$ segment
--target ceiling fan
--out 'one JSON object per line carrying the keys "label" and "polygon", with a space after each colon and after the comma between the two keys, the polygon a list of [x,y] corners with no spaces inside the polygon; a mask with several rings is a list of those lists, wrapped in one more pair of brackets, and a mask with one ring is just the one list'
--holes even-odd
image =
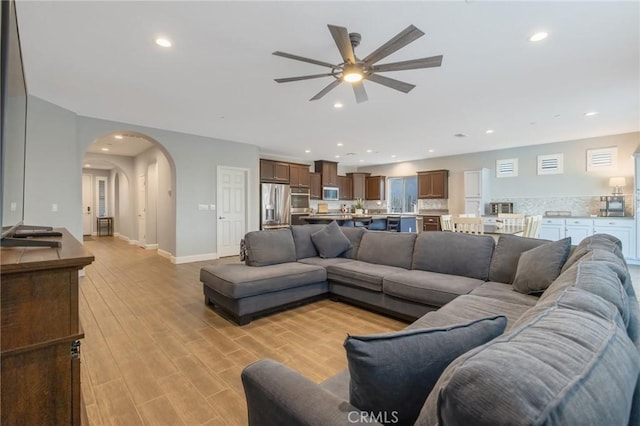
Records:
{"label": "ceiling fan", "polygon": [[329,76],[335,78],[332,82],[310,99],[311,101],[320,99],[330,91],[344,81],[352,85],[357,103],[367,102],[368,97],[362,81],[367,80],[407,93],[413,89],[415,85],[380,75],[378,73],[384,72],[437,67],[441,66],[443,55],[377,65],[376,63],[424,35],[424,33],[412,24],[363,59],[355,57],[354,48],[359,45],[361,38],[360,33],[348,33],[346,28],[332,25],[327,25],[344,61],[337,65],[279,51],[273,52],[274,55],[331,68],[331,72],[327,73],[275,79],[276,82],[281,83],[319,78]]}

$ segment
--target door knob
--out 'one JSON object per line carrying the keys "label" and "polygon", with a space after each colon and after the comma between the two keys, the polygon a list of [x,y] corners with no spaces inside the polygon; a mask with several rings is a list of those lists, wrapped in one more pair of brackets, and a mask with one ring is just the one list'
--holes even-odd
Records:
{"label": "door knob", "polygon": [[225,217],[219,216],[219,219],[225,219]]}

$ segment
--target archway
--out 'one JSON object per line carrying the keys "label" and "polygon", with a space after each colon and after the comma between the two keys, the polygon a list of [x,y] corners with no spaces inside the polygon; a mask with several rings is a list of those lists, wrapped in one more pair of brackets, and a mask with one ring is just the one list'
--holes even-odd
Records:
{"label": "archway", "polygon": [[[169,257],[175,252],[175,222],[176,212],[174,188],[175,184],[175,167],[172,158],[160,143],[147,135],[138,132],[123,130],[108,133],[97,138],[88,146],[83,158],[82,175],[91,175],[94,183],[101,179],[107,179],[107,197],[102,210],[94,209],[96,215],[106,212],[108,216],[113,217],[114,229],[114,236],[148,249],[158,249],[159,254]],[[96,233],[97,229],[92,229],[92,234]]]}

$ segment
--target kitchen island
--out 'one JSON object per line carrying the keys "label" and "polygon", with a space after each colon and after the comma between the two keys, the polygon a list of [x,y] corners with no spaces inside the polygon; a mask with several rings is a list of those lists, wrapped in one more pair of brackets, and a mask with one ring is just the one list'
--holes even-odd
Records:
{"label": "kitchen island", "polygon": [[400,232],[416,232],[416,215],[410,214],[370,214],[366,215],[344,214],[316,214],[303,217],[301,219],[310,224],[319,224],[323,223],[327,224],[333,221],[337,222],[339,226],[362,226],[366,227],[370,230],[387,230],[387,217],[400,217]]}

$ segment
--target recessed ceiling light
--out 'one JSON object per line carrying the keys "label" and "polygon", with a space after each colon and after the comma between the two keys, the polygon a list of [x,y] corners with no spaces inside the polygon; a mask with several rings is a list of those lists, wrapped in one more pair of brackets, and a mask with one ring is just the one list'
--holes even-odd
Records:
{"label": "recessed ceiling light", "polygon": [[340,155],[335,155],[335,158],[340,158]]}
{"label": "recessed ceiling light", "polygon": [[429,149],[428,151],[429,153],[433,153],[434,151],[434,149]]}
{"label": "recessed ceiling light", "polygon": [[367,153],[371,153],[373,151],[371,149],[367,149],[366,151]]}
{"label": "recessed ceiling light", "polygon": [[485,131],[486,134],[490,134],[494,133],[494,130],[493,129],[489,129]]}
{"label": "recessed ceiling light", "polygon": [[598,114],[598,112],[596,111],[591,111],[584,114],[587,117],[594,116]]}
{"label": "recessed ceiling light", "polygon": [[362,159],[360,159],[359,162],[364,162],[364,160]]}
{"label": "recessed ceiling light", "polygon": [[340,142],[338,143],[337,144],[338,147],[342,147],[343,145],[344,144]]}
{"label": "recessed ceiling light", "polygon": [[88,167],[87,168],[92,166],[90,165],[92,164],[84,164],[84,167]]}
{"label": "recessed ceiling light", "polygon": [[458,133],[453,135],[456,137],[461,138],[463,138],[467,136],[467,135],[462,133]]}
{"label": "recessed ceiling light", "polygon": [[529,38],[530,41],[535,42],[543,40],[548,37],[548,33],[546,32],[538,32],[534,34]]}
{"label": "recessed ceiling light", "polygon": [[101,150],[107,152],[105,151],[109,151],[109,148],[104,147],[102,148],[101,149]]}
{"label": "recessed ceiling light", "polygon": [[391,155],[391,158],[396,158],[396,157],[395,153],[394,155]]}
{"label": "recessed ceiling light", "polygon": [[339,102],[335,102],[337,103],[334,103],[333,107],[336,109],[341,109],[343,106],[343,104]]}
{"label": "recessed ceiling light", "polygon": [[303,152],[308,153],[312,152],[310,151],[312,150],[307,149]]}
{"label": "recessed ceiling light", "polygon": [[157,38],[155,41],[156,44],[162,47],[163,47],[167,48],[172,46],[172,42],[166,38]]}
{"label": "recessed ceiling light", "polygon": [[115,139],[119,139],[119,140],[123,139],[123,136],[121,135],[115,135],[114,137]]}

